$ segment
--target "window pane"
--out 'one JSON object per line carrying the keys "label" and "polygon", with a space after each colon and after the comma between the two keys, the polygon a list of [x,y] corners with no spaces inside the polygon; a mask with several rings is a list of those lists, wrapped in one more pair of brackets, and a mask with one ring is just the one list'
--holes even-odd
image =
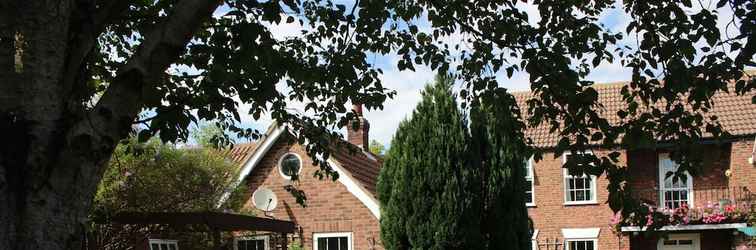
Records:
{"label": "window pane", "polygon": [[256,250],[265,250],[265,241],[263,240],[256,240]]}
{"label": "window pane", "polygon": [[592,198],[591,189],[586,189],[585,194],[585,200],[587,201],[592,200]]}
{"label": "window pane", "polygon": [[574,179],[575,185],[574,183],[574,188],[583,188],[585,187],[584,180],[583,178],[576,178]]}
{"label": "window pane", "polygon": [[579,191],[578,191],[574,194],[576,194],[575,201],[581,201],[585,200],[584,193],[585,192]]}
{"label": "window pane", "polygon": [[163,243],[165,244],[160,244],[160,249],[163,250],[168,250],[168,248],[167,244]]}
{"label": "window pane", "polygon": [[527,180],[526,183],[526,202],[528,203],[532,203],[533,201],[533,185],[532,180]]}
{"label": "window pane", "polygon": [[338,250],[339,248],[339,243],[338,238],[328,238],[327,242],[328,248],[328,250]]}
{"label": "window pane", "polygon": [[152,243],[150,247],[151,250],[159,250],[159,245],[155,243]]}
{"label": "window pane", "polygon": [[326,238],[318,238],[318,250],[326,250],[328,249],[327,240]]}
{"label": "window pane", "polygon": [[593,250],[594,248],[594,242],[592,241],[586,241],[586,249],[589,250]]}
{"label": "window pane", "polygon": [[170,250],[177,250],[177,245],[175,244],[170,244],[169,247]]}
{"label": "window pane", "polygon": [[664,240],[663,243],[663,245],[677,245],[677,241],[675,240]]}
{"label": "window pane", "polygon": [[339,238],[340,246],[339,250],[348,250],[348,238],[346,237],[341,237]]}
{"label": "window pane", "polygon": [[281,168],[283,173],[288,176],[291,176],[298,173],[298,172],[301,167],[301,163],[299,159],[296,155],[290,154],[289,154],[285,156],[284,157],[281,162]]}
{"label": "window pane", "polygon": [[678,245],[692,245],[692,240],[678,240]]}

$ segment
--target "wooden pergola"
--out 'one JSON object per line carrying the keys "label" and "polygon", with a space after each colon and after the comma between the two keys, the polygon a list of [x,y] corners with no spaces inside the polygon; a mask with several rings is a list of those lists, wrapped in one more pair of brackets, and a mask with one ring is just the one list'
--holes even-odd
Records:
{"label": "wooden pergola", "polygon": [[196,231],[203,231],[213,233],[213,239],[216,250],[221,248],[220,236],[220,232],[247,231],[262,231],[276,233],[280,233],[283,237],[284,241],[282,245],[284,250],[287,248],[286,235],[297,231],[297,227],[293,222],[281,220],[236,214],[213,212],[125,212],[116,214],[110,221],[115,224],[146,225],[166,225],[178,227],[190,228]]}

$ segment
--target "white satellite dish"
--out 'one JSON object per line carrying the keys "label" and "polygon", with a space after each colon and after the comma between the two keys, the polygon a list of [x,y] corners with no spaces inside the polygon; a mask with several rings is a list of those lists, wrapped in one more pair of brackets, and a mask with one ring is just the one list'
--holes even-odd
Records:
{"label": "white satellite dish", "polygon": [[265,212],[269,212],[275,209],[277,205],[277,198],[274,192],[270,189],[263,187],[259,187],[252,195],[253,205],[257,208]]}

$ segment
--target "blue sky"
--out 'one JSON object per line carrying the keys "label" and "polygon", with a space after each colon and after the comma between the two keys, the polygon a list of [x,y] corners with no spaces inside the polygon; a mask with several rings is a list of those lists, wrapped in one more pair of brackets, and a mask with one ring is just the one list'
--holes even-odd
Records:
{"label": "blue sky", "polygon": [[[385,87],[396,91],[397,95],[392,99],[386,101],[384,110],[366,110],[365,116],[371,124],[370,131],[370,138],[390,146],[390,141],[400,121],[408,117],[420,99],[420,90],[434,78],[435,73],[426,67],[417,67],[415,71],[399,71],[396,66],[397,56],[391,55],[375,56],[373,64],[382,69],[384,73],[381,78]],[[621,81],[629,79],[631,75],[630,70],[621,66],[618,59],[612,64],[605,62],[594,69],[588,78],[599,83]],[[620,5],[612,9],[604,12],[599,21],[612,31],[623,31],[629,21],[629,17],[625,14]],[[499,73],[497,77],[501,86],[513,91],[527,91],[529,87],[528,75],[524,73],[517,73],[508,79],[504,73]],[[296,22],[292,24],[284,24],[270,27],[274,34],[282,37],[296,35],[301,28]],[[264,131],[271,122],[269,118],[262,118],[256,121],[250,116],[244,116],[242,125]],[[520,3],[519,6],[529,13],[532,22],[538,22],[538,13],[534,6]],[[720,10],[720,27],[724,28],[724,24],[733,16],[728,10]],[[427,28],[428,22],[421,21],[418,26]],[[627,44],[634,44],[634,42],[626,39],[620,43]],[[298,104],[292,104],[294,108]],[[452,37],[448,39],[456,39]]]}

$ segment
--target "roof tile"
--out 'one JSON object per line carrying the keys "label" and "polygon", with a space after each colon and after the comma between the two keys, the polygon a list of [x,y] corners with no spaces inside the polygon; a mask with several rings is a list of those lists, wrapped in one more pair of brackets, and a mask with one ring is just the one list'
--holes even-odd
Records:
{"label": "roof tile", "polygon": [[[713,115],[717,116],[724,129],[734,136],[747,136],[756,134],[756,105],[751,102],[752,95],[756,95],[756,91],[743,95],[736,95],[734,91],[726,92],[719,91],[713,97],[713,108],[704,116],[709,117]],[[625,107],[625,103],[622,99],[621,90],[627,83],[623,82],[620,83],[598,84],[593,86],[599,94],[599,98],[598,103],[602,104],[604,109],[598,112],[611,123],[616,124],[620,122],[620,118],[616,115],[618,111]],[[555,147],[561,137],[556,133],[549,133],[549,126],[543,123],[536,127],[528,127],[525,132],[525,135],[533,140],[534,146],[544,148]],[[533,93],[527,92],[516,92],[514,95],[518,104],[525,113],[527,109],[526,100],[530,99]],[[730,91],[734,89],[734,83],[731,83],[729,87]]]}

